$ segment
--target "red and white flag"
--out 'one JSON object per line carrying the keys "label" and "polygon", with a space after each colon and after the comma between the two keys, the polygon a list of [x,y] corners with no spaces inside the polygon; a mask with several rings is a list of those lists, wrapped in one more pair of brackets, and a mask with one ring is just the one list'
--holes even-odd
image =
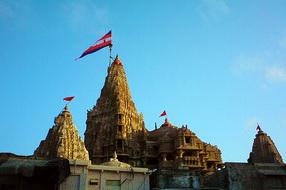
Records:
{"label": "red and white flag", "polygon": [[112,42],[111,38],[112,36],[111,29],[110,31],[98,40],[96,41],[94,45],[90,46],[87,50],[85,50],[79,58],[76,59],[79,59],[87,55],[95,52],[103,48],[108,46],[112,46]]}

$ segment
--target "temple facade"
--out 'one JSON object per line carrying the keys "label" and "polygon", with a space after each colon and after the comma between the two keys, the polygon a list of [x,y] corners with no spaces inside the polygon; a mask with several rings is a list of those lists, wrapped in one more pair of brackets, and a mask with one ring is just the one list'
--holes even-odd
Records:
{"label": "temple facade", "polygon": [[103,87],[100,96],[95,105],[92,109],[88,111],[87,116],[85,138],[85,144],[91,160],[93,164],[99,164],[108,161],[116,150],[120,161],[128,163],[133,166],[141,166],[163,170],[176,170],[196,171],[204,174],[215,171],[222,166],[221,152],[217,147],[206,143],[200,140],[187,126],[177,127],[171,124],[167,119],[159,128],[149,132],[145,127],[144,122],[143,115],[138,113],[132,99],[123,65],[117,56],[108,69],[108,73]]}

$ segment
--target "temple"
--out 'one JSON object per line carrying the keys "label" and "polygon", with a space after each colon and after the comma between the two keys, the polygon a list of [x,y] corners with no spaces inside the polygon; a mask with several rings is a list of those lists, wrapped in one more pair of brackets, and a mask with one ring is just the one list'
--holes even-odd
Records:
{"label": "temple", "polygon": [[248,189],[259,190],[286,189],[286,166],[283,162],[281,157],[274,143],[271,139],[266,133],[262,131],[261,127],[258,124],[257,129],[257,133],[255,137],[250,155],[247,163],[226,162],[223,169],[212,174],[204,177],[203,182],[201,186],[205,187],[212,189],[234,189],[243,190]]}
{"label": "temple", "polygon": [[0,153],[0,189],[6,190],[17,189],[30,190],[37,189],[48,190],[69,189],[73,190],[84,189],[170,189],[224,189],[229,190],[233,189],[242,190],[251,189],[255,190],[286,189],[286,168],[281,156],[271,138],[258,125],[252,148],[246,163],[229,162],[223,163],[220,149],[216,146],[203,141],[186,125],[178,127],[166,118],[159,128],[155,124],[155,129],[150,131],[145,128],[143,114],[138,112],[132,99],[123,65],[117,55],[113,62],[108,68],[105,82],[95,106],[87,112],[85,136],[84,142],[81,140],[67,105],[64,108],[54,120],[54,125],[50,128],[46,137],[40,144],[32,156],[20,156],[8,153]]}
{"label": "temple", "polygon": [[158,167],[162,169],[184,169],[196,171],[200,171],[203,173],[214,172],[218,168],[222,167],[221,152],[217,147],[210,144],[205,143],[198,138],[187,126],[183,126],[179,128],[171,124],[166,117],[165,122],[161,126],[161,127],[152,131],[148,132],[146,143],[146,146],[144,158],[147,162],[145,164],[149,167]]}
{"label": "temple", "polygon": [[89,157],[94,164],[97,164],[108,161],[112,156],[115,150],[118,155],[118,160],[125,162],[133,166],[142,166],[167,171],[181,170],[189,172],[196,172],[202,174],[212,173],[222,166],[221,153],[217,147],[206,143],[200,140],[187,126],[177,127],[173,125],[166,119],[164,123],[159,128],[149,132],[144,125],[143,115],[138,113],[132,99],[123,65],[117,55],[114,61],[108,69],[108,73],[99,98],[96,104],[92,109],[88,111],[87,116],[85,138],[85,144],[89,153]]}
{"label": "temple", "polygon": [[89,160],[88,153],[84,145],[84,143],[81,139],[78,133],[76,126],[74,125],[72,116],[68,109],[68,106],[66,105],[61,113],[56,117],[54,121],[54,125],[48,132],[46,139],[42,141],[37,149],[35,150],[34,155],[37,159],[45,159],[49,160],[52,159],[61,158],[73,160]]}
{"label": "temple", "polygon": [[250,163],[278,163],[282,164],[283,162],[282,158],[275,145],[271,138],[267,134],[263,132],[260,126],[258,124],[257,129],[258,131],[254,140],[253,146],[252,148],[252,152],[250,152],[250,155],[248,161]]}

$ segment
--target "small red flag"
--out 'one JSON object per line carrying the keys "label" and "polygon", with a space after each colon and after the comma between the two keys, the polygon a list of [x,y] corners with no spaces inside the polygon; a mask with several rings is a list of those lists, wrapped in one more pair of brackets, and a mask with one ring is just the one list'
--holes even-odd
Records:
{"label": "small red flag", "polygon": [[69,96],[71,97],[66,97],[62,100],[68,101],[72,101],[74,98],[74,96]]}
{"label": "small red flag", "polygon": [[159,118],[160,117],[168,115],[167,114],[165,110],[160,114]]}

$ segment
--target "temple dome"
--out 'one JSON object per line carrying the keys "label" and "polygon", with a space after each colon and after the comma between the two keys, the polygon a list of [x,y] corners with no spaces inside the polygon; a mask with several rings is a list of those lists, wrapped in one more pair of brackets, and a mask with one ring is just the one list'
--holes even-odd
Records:
{"label": "temple dome", "polygon": [[131,165],[127,164],[128,163],[121,162],[117,159],[117,155],[115,151],[112,159],[111,157],[110,160],[111,161],[105,162],[99,165],[101,165],[114,167],[127,168],[131,168]]}

